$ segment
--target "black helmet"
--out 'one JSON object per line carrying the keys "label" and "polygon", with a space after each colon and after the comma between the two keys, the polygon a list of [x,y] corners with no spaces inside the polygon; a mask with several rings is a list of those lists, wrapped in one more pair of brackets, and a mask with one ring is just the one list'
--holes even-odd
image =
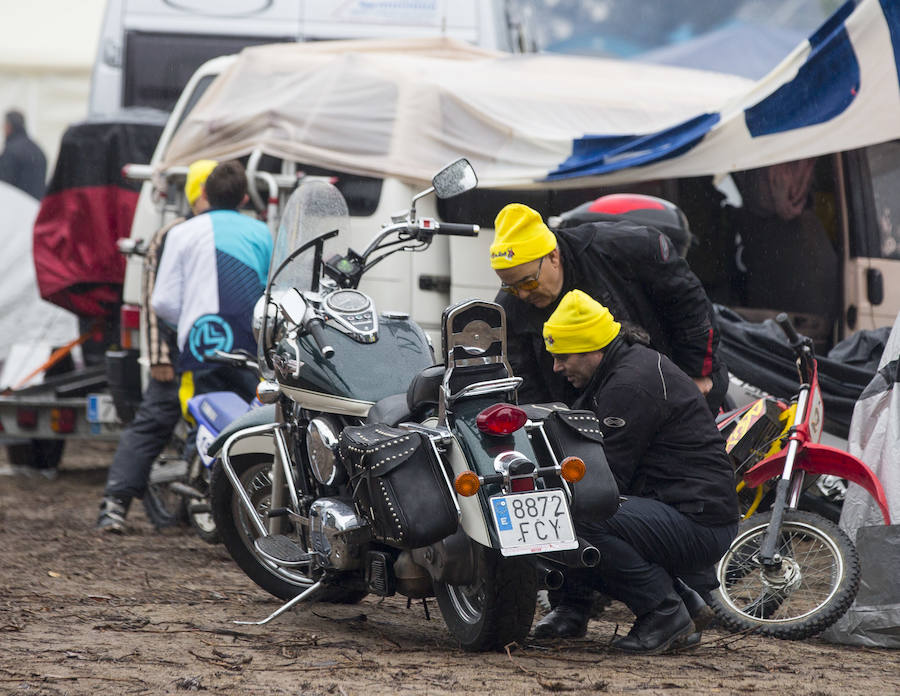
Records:
{"label": "black helmet", "polygon": [[667,235],[673,243],[680,256],[685,257],[694,239],[685,214],[673,203],[657,197],[639,194],[610,194],[585,203],[562,214],[558,227],[567,228],[590,222],[626,220],[641,225],[654,228]]}

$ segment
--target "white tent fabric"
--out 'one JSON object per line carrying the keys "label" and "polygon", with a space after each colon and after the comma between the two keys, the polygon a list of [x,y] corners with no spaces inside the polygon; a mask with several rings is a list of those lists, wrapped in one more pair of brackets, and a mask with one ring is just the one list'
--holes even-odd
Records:
{"label": "white tent fabric", "polygon": [[[78,337],[77,318],[69,312],[41,299],[38,292],[32,253],[32,230],[39,204],[34,198],[5,183],[0,182],[0,223],[4,236],[4,252],[0,259],[0,362],[6,360],[15,344],[29,344],[34,355],[42,354],[33,346],[59,347]],[[0,388],[13,385],[0,383]]]}
{"label": "white tent fabric", "polygon": [[170,144],[162,166],[184,164],[201,157],[220,159],[245,155],[258,146],[265,153],[310,164],[365,175],[389,175],[416,182],[428,181],[435,171],[460,155],[470,158],[483,185],[539,182],[571,154],[573,137],[592,132],[627,133],[653,131],[692,116],[699,109],[713,108],[722,98],[745,90],[751,83],[743,78],[683,69],[608,60],[545,55],[508,55],[485,51],[447,39],[424,39],[275,45],[245,49],[199,101]]}
{"label": "white tent fabric", "polygon": [[569,186],[724,173],[864,146],[900,137],[900,94],[894,36],[900,45],[900,3],[884,0],[849,0],[808,40],[799,45],[777,68],[757,83],[716,73],[608,60],[544,55],[510,55],[490,53],[445,40],[346,42],[260,47],[245,50],[206,92],[171,143],[163,166],[187,163],[201,157],[223,158],[245,155],[258,147],[268,154],[353,173],[396,177],[420,183],[453,158],[466,155],[475,167],[483,186]]}
{"label": "white tent fabric", "polygon": [[859,594],[850,609],[822,637],[834,642],[880,647],[900,648],[900,585],[897,580],[900,569],[900,440],[900,316],[898,315],[889,336],[875,376],[860,396],[854,408],[849,435],[849,452],[863,461],[878,477],[884,489],[892,522],[892,526],[885,526],[879,509],[867,492],[856,484],[850,483],[841,512],[840,526],[856,543],[860,553],[861,581]]}

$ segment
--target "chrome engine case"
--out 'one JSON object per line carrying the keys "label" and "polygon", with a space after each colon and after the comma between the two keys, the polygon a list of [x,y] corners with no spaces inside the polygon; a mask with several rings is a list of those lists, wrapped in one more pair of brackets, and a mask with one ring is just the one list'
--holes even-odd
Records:
{"label": "chrome engine case", "polygon": [[320,498],[313,502],[309,509],[310,532],[310,544],[313,551],[317,553],[324,568],[340,570],[352,570],[362,567],[364,559],[364,548],[371,537],[371,532],[367,522],[358,516],[352,503],[339,498]]}

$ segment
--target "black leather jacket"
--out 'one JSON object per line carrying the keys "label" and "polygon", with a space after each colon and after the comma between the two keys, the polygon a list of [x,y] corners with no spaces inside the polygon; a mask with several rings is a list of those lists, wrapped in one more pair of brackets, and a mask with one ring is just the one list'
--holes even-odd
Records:
{"label": "black leather jacket", "polygon": [[697,522],[709,526],[732,524],[738,520],[738,506],[732,465],[725,452],[724,443],[705,401],[694,383],[665,356],[643,345],[629,343],[625,337],[619,335],[604,352],[602,362],[574,406],[596,412],[604,438],[604,450],[622,495],[633,495],[658,500],[674,507]]}
{"label": "black leather jacket", "polygon": [[655,230],[623,221],[589,223],[568,229],[555,230],[563,264],[564,284],[558,300],[546,308],[538,308],[501,291],[495,300],[505,308],[507,316],[508,356],[515,374],[525,379],[519,394],[520,403],[556,401],[571,403],[576,394],[567,381],[552,372],[552,357],[543,347],[542,328],[564,294],[573,289],[580,289],[608,308],[617,320],[624,320],[642,327],[649,334],[651,346],[668,356],[691,377],[710,376],[721,368],[717,353],[719,338],[711,304],[701,283],[665,235]]}

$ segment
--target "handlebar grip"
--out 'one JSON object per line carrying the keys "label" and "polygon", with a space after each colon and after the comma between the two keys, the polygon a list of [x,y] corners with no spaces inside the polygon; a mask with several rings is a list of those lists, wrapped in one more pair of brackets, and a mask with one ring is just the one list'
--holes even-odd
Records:
{"label": "handlebar grip", "polygon": [[442,234],[460,236],[474,237],[477,236],[480,230],[480,225],[440,222],[437,231]]}
{"label": "handlebar grip", "polygon": [[785,334],[789,342],[793,345],[800,344],[801,340],[787,314],[783,312],[774,317],[776,322]]}
{"label": "handlebar grip", "polygon": [[335,352],[334,348],[328,344],[324,331],[321,319],[315,318],[308,322],[306,327],[309,333],[318,347],[321,353],[326,359],[330,359],[334,356]]}

